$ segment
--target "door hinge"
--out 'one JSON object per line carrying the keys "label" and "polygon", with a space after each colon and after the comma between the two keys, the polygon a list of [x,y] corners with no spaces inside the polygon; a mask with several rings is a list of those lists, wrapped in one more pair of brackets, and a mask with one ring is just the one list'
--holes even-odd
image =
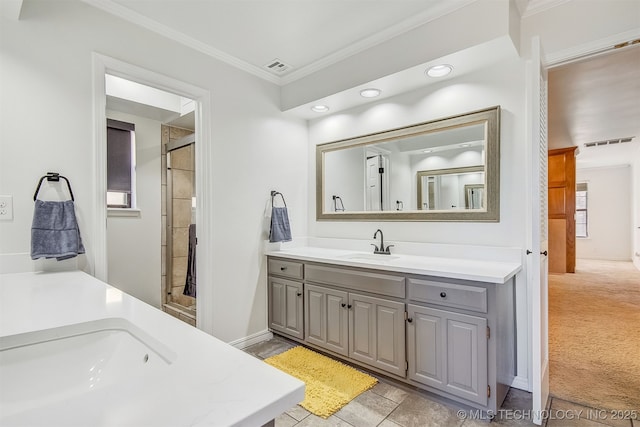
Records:
{"label": "door hinge", "polygon": [[405,361],[405,372],[408,371],[408,361]]}
{"label": "door hinge", "polygon": [[491,334],[490,329],[490,328],[488,325],[486,328],[486,338],[489,339],[490,339]]}
{"label": "door hinge", "polygon": [[491,395],[491,390],[489,384],[487,387],[487,397],[489,398]]}
{"label": "door hinge", "polygon": [[408,313],[406,310],[404,313],[404,320],[406,321],[408,318]]}

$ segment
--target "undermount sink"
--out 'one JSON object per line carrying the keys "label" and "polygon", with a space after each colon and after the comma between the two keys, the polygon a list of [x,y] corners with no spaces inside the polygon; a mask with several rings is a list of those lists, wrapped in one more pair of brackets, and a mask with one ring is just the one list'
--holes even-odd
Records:
{"label": "undermount sink", "polygon": [[[0,338],[0,376],[4,382],[0,394],[0,408],[4,418],[57,404],[63,411],[75,411],[74,402],[85,406],[93,395],[104,408],[116,410],[121,403],[116,397],[137,377],[163,376],[176,357],[175,353],[125,319],[111,318]],[[107,391],[111,399],[106,399],[98,390]]]}
{"label": "undermount sink", "polygon": [[380,254],[352,253],[354,254],[349,254],[341,256],[339,258],[357,261],[359,260],[362,261],[388,262],[394,260],[399,259],[399,257],[390,255]]}

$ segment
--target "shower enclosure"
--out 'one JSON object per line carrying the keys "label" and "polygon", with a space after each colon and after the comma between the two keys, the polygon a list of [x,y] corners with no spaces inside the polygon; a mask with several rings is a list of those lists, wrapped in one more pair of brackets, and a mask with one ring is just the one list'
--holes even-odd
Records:
{"label": "shower enclosure", "polygon": [[185,295],[185,283],[195,283],[195,202],[195,136],[192,130],[163,125],[162,130],[163,163],[164,173],[162,186],[163,204],[163,249],[163,274],[162,278],[163,298],[163,309],[168,313],[194,326],[196,317],[195,296]]}

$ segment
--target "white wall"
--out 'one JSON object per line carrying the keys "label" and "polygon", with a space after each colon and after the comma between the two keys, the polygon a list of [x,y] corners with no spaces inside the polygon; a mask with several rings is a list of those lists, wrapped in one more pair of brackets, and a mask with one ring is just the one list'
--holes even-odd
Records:
{"label": "white wall", "polygon": [[74,186],[78,214],[87,254],[81,257],[80,268],[91,272],[94,249],[93,229],[104,225],[93,223],[94,154],[92,150],[92,52],[97,52],[211,91],[211,139],[202,143],[213,144],[214,161],[208,170],[213,182],[213,233],[199,239],[212,239],[215,248],[211,263],[214,272],[213,297],[204,303],[213,309],[213,334],[225,341],[237,340],[266,330],[266,268],[262,250],[265,234],[262,226],[264,209],[272,189],[282,192],[287,201],[294,238],[307,235],[307,166],[308,148],[305,122],[284,116],[279,110],[279,89],[274,85],[80,2],[33,1],[24,2],[20,22],[2,18],[0,29],[0,119],[0,193],[13,195],[15,220],[0,223],[0,257],[13,253],[28,260],[33,193],[38,178],[48,170],[59,171],[68,177]]}
{"label": "white wall", "polygon": [[576,257],[586,259],[620,260],[631,261],[632,241],[632,212],[631,169],[629,165],[582,169],[576,169],[576,182],[588,182],[588,238],[576,238]]}
{"label": "white wall", "polygon": [[[161,122],[115,111],[107,111],[107,118],[113,119],[135,124],[136,166],[136,208],[140,210],[139,216],[108,216],[107,221],[107,241],[108,283],[141,300],[157,307],[161,307],[161,133]],[[130,262],[133,258],[137,262]]]}
{"label": "white wall", "polygon": [[[385,232],[385,240],[392,244],[396,241],[441,243],[513,247],[525,248],[526,191],[525,120],[525,63],[518,58],[513,58],[469,76],[465,76],[371,104],[314,120],[309,122],[309,140],[312,148],[317,144],[381,131],[486,108],[501,105],[500,223],[396,222],[352,222],[318,221],[310,214],[309,232],[311,236],[320,237],[366,239],[379,227]],[[526,274],[523,270],[516,278],[518,345],[518,376],[528,378],[528,329],[526,291]],[[310,149],[309,162],[309,193],[315,192],[315,153]],[[315,200],[309,198],[309,213],[315,212]]]}

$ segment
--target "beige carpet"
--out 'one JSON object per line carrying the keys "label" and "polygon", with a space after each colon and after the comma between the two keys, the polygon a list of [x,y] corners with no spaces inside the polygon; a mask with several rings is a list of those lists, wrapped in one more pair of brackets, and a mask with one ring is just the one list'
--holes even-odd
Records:
{"label": "beige carpet", "polygon": [[578,260],[575,274],[549,275],[549,342],[550,364],[550,393],[554,396],[595,408],[617,410],[640,410],[640,272],[629,262]]}

